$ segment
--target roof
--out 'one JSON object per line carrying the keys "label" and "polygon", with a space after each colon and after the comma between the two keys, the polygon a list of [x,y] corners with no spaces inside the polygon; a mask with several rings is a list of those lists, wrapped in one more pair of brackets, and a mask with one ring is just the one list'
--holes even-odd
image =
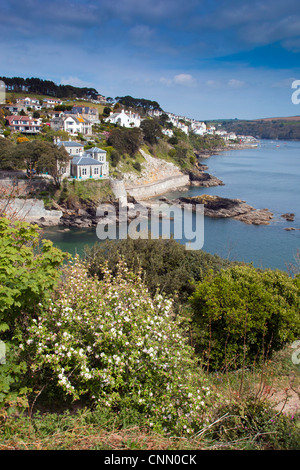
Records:
{"label": "roof", "polygon": [[[6,116],[5,120],[6,119],[11,126],[13,121],[18,121],[25,122],[25,121],[29,124],[33,125],[37,125],[41,126],[38,119],[36,118],[32,118],[28,116],[13,115],[9,116]],[[19,125],[21,124],[16,124]]]}
{"label": "roof", "polygon": [[90,157],[82,156],[80,157],[74,157],[71,162],[72,164],[77,165],[103,165],[103,163],[101,163],[98,161]]}
{"label": "roof", "polygon": [[84,145],[74,141],[60,141],[56,144],[59,146],[63,145],[63,146],[67,147],[65,146],[72,147],[78,147],[82,148]]}
{"label": "roof", "polygon": [[97,147],[92,147],[94,148],[91,148],[87,150],[86,149],[86,153],[107,153],[106,151]]}
{"label": "roof", "polygon": [[80,123],[78,122],[85,123],[90,123],[90,121],[89,121],[81,116],[81,115],[68,114],[64,116],[61,117],[65,120],[69,118],[72,118],[75,122]]}

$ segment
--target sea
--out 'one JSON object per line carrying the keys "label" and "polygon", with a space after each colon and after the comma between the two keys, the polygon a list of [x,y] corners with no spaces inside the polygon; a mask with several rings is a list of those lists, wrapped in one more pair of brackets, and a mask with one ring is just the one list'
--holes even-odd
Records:
{"label": "sea", "polygon": [[[202,160],[208,167],[207,172],[222,180],[225,185],[207,188],[192,186],[185,191],[174,191],[163,195],[170,199],[185,196],[195,196],[205,194],[215,195],[223,197],[240,199],[257,209],[269,209],[274,215],[269,225],[249,225],[237,220],[229,218],[216,218],[204,217],[204,243],[201,250],[234,261],[242,261],[248,263],[252,263],[255,267],[277,269],[290,272],[290,264],[295,264],[295,258],[300,247],[300,141],[260,140],[257,147],[226,151]],[[62,231],[61,226],[44,229],[43,237],[53,241],[54,245],[74,255],[83,253],[86,246],[99,242],[95,228],[88,228],[82,229],[72,228],[68,231]],[[281,216],[287,213],[294,213],[294,221],[287,221]],[[296,230],[284,230],[292,227]]]}

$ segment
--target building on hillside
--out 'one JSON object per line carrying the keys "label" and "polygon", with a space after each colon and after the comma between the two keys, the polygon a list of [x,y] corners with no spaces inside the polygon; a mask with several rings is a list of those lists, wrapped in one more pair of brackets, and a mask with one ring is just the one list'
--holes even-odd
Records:
{"label": "building on hillside", "polygon": [[97,102],[99,102],[101,104],[105,105],[107,104],[106,97],[100,94],[98,95],[97,96]]}
{"label": "building on hillside", "polygon": [[108,162],[100,162],[92,158],[85,154],[80,157],[73,157],[71,164],[71,172],[70,177],[77,179],[87,179],[92,178],[97,179],[103,177],[108,177]]}
{"label": "building on hillside", "polygon": [[73,141],[60,141],[59,139],[55,142],[59,147],[63,146],[72,158],[66,168],[61,169],[64,176],[76,179],[83,180],[91,178],[96,179],[109,176],[109,165],[106,159],[106,151],[95,147],[84,151],[84,147],[81,143]]}
{"label": "building on hillside", "polygon": [[47,110],[46,114],[48,118],[54,119],[55,118],[59,118],[63,116],[64,116],[64,112],[62,111],[57,111],[50,109],[52,110]]}
{"label": "building on hillside", "polygon": [[113,113],[108,117],[105,120],[105,122],[110,122],[110,123],[118,125],[122,127],[132,128],[133,127],[140,127],[141,121],[140,115],[136,113],[129,112],[125,112],[123,108],[122,111],[118,113]]}
{"label": "building on hillside", "polygon": [[206,133],[211,135],[215,135],[214,134],[216,130],[215,126],[211,126],[207,128]]}
{"label": "building on hillside", "polygon": [[18,97],[20,98],[16,98],[16,103],[19,103],[24,104],[24,105],[29,107],[35,105],[40,105],[40,100],[36,98],[24,97]]}
{"label": "building on hillside", "polygon": [[70,140],[68,141],[62,141],[58,138],[56,141],[56,143],[58,147],[62,147],[63,146],[69,155],[76,156],[82,156],[84,152],[84,145],[81,143]]}
{"label": "building on hillside", "polygon": [[62,105],[63,104],[62,100],[55,98],[45,98],[47,99],[43,99],[43,107],[46,108],[53,108],[58,105]]}
{"label": "building on hillside", "polygon": [[236,134],[233,132],[229,132],[231,133],[228,133],[224,136],[223,137],[225,141],[233,140],[237,140],[238,138]]}
{"label": "building on hillside", "polygon": [[174,135],[173,130],[169,129],[162,129],[162,133],[167,136],[170,137],[172,137]]}
{"label": "building on hillside", "polygon": [[27,111],[27,107],[25,105],[18,103],[16,104],[14,104],[5,106],[5,110],[6,109],[14,115],[19,115],[21,111],[25,112]]}
{"label": "building on hillside", "polygon": [[50,124],[51,128],[56,131],[62,130],[68,133],[73,136],[77,136],[78,134],[87,135],[92,134],[92,123],[80,115],[68,114],[70,115],[64,114],[65,115],[51,119]]}
{"label": "building on hillside", "polygon": [[26,134],[38,134],[40,131],[42,127],[42,120],[39,118],[32,118],[28,116],[13,115],[11,116],[7,116],[6,119],[6,123],[12,132],[18,132]]}
{"label": "building on hillside", "polygon": [[84,118],[92,122],[92,124],[96,124],[100,123],[99,114],[98,109],[94,107],[82,106],[73,106],[72,110],[70,112],[66,111],[65,114],[81,115]]}
{"label": "building on hillside", "polygon": [[24,97],[26,98],[18,98],[16,99],[16,103],[15,105],[11,105],[13,106],[19,110],[19,113],[22,109],[25,113],[29,108],[32,110],[39,111],[42,109],[42,105],[41,105],[39,100],[34,98]]}
{"label": "building on hillside", "polygon": [[151,117],[160,117],[163,113],[163,111],[161,110],[156,109],[152,109],[147,111],[147,115]]}
{"label": "building on hillside", "polygon": [[194,134],[199,135],[203,135],[206,133],[207,127],[205,123],[203,122],[197,121],[193,121],[190,126],[190,129]]}

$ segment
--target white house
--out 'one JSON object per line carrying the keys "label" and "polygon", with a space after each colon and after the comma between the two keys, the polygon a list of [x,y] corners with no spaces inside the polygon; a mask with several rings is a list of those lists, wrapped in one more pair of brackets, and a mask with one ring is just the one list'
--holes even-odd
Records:
{"label": "white house", "polygon": [[43,100],[43,107],[48,108],[53,108],[57,105],[59,105],[63,104],[62,100],[58,99],[48,98],[44,99]]}
{"label": "white house", "polygon": [[71,135],[77,136],[80,133],[84,135],[92,134],[92,123],[80,115],[65,115],[53,118],[50,122],[51,128],[56,131],[63,130],[67,132]]}
{"label": "white house", "polygon": [[206,123],[198,121],[193,121],[190,126],[191,131],[198,135],[203,135],[206,133],[207,129]]}
{"label": "white house", "polygon": [[122,127],[128,127],[126,128],[135,127],[140,127],[141,121],[139,114],[130,112],[125,112],[123,108],[120,113],[114,113],[105,119],[105,122],[109,122],[113,124],[116,124]]}
{"label": "white house", "polygon": [[167,137],[172,137],[174,134],[172,130],[170,129],[162,129],[162,132],[163,134],[169,136]]}
{"label": "white house", "polygon": [[62,141],[58,140],[57,144],[60,148],[62,145],[72,157],[69,163],[65,168],[61,168],[62,174],[66,177],[70,177],[76,179],[83,180],[91,178],[96,179],[109,176],[109,165],[106,159],[106,151],[95,147],[84,151],[84,148],[82,144],[74,141]]}

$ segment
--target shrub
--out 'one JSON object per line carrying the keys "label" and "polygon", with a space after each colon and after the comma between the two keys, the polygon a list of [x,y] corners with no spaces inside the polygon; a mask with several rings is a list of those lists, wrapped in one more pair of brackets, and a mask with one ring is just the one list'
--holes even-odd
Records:
{"label": "shrub", "polygon": [[140,163],[138,162],[134,162],[132,165],[135,170],[139,172],[141,172],[141,170],[142,168]]}
{"label": "shrub", "polygon": [[215,418],[223,416],[224,418],[218,425],[214,427],[210,435],[207,437],[219,443],[226,443],[227,447],[235,447],[238,442],[242,448],[269,450],[299,450],[300,446],[299,442],[300,432],[297,423],[297,417],[285,415],[277,411],[271,404],[264,400],[260,400],[252,396],[248,396],[246,400],[233,401],[227,404],[223,404],[215,410]]}
{"label": "shrub", "polygon": [[57,269],[62,263],[67,255],[58,249],[53,247],[52,242],[44,240],[40,252],[38,252],[39,235],[38,227],[19,221],[12,223],[7,218],[1,217],[0,222],[0,338],[5,344],[7,356],[5,365],[1,365],[0,378],[0,408],[12,398],[13,390],[17,392],[16,397],[22,386],[22,382],[17,383],[21,376],[26,371],[26,365],[20,357],[18,347],[21,342],[28,323],[35,313],[38,302],[50,297],[51,292],[60,277]]}
{"label": "shrub", "polygon": [[174,296],[177,293],[181,302],[185,302],[194,290],[193,281],[201,281],[210,270],[217,273],[220,269],[232,265],[229,261],[202,251],[187,251],[183,245],[172,239],[168,240],[158,239],[160,240],[129,239],[115,241],[111,240],[99,243],[85,249],[85,260],[88,266],[89,274],[96,275],[101,279],[103,275],[101,267],[106,260],[109,268],[115,275],[115,267],[118,263],[118,259],[122,256],[130,270],[136,273],[142,270],[144,280],[151,294],[154,295],[158,289],[160,293]]}
{"label": "shrub", "polygon": [[285,344],[298,338],[300,333],[300,321],[299,314],[300,298],[299,279],[292,279],[285,272],[268,270],[260,271],[251,266],[235,266],[221,272],[214,277],[208,276],[205,281],[197,285],[196,290],[191,298],[191,303],[193,310],[193,327],[197,336],[197,350],[211,368],[230,367],[238,367],[266,357],[274,351],[280,350]]}
{"label": "shrub", "polygon": [[44,383],[53,381],[75,400],[81,398],[98,407],[108,408],[131,413],[135,410],[146,417],[148,425],[157,430],[163,429],[178,433],[192,433],[201,426],[203,413],[210,392],[203,377],[196,368],[191,349],[183,337],[179,322],[172,318],[172,302],[159,295],[152,299],[143,285],[140,278],[129,273],[126,267],[121,263],[116,277],[112,277],[109,271],[104,270],[104,277],[102,281],[89,277],[85,268],[78,261],[66,268],[64,282],[53,300],[41,305],[39,317],[30,326],[28,339],[26,343],[32,362],[33,373]]}

